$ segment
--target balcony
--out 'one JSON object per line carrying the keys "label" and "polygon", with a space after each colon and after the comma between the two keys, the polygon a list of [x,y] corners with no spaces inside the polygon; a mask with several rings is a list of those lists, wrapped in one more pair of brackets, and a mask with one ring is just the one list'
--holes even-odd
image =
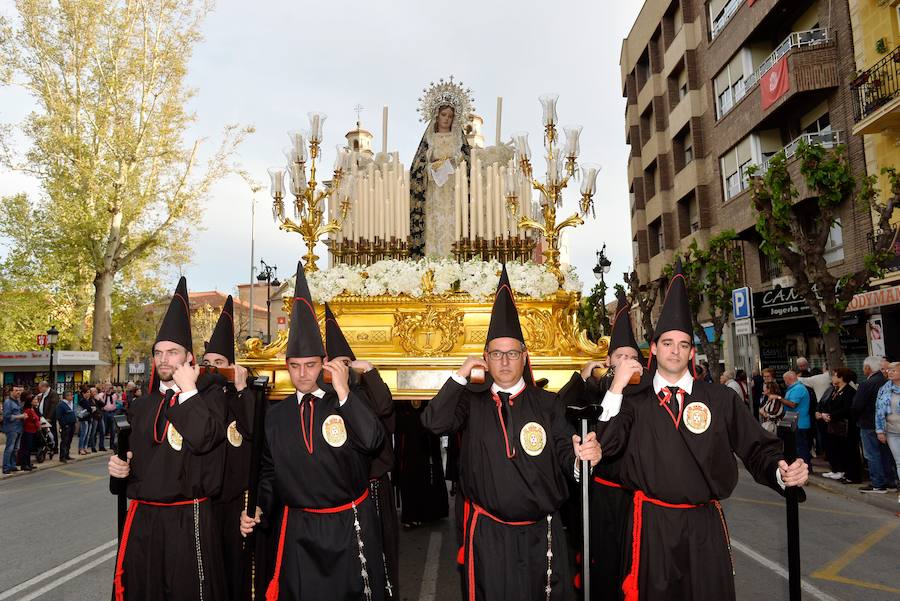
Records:
{"label": "balcony", "polygon": [[722,11],[713,21],[711,26],[710,39],[716,38],[724,29],[727,24],[733,17],[744,0],[730,0],[725,6]]}
{"label": "balcony", "polygon": [[[831,149],[844,142],[843,130],[832,131],[804,134],[793,140],[779,152],[784,152],[786,161],[790,161],[795,155],[801,143],[804,143],[809,146],[815,145],[819,145],[827,149]],[[759,164],[758,174],[761,175],[767,172],[769,166],[770,158],[767,158]]]}
{"label": "balcony", "polygon": [[793,32],[787,36],[765,60],[747,77],[727,92],[717,99],[718,111],[718,118],[721,119],[731,111],[739,102],[749,92],[757,85],[759,81],[778,61],[792,50],[802,48],[820,45],[830,41],[829,34],[827,28],[820,28],[812,30]]}
{"label": "balcony", "polygon": [[857,77],[850,85],[853,103],[855,125],[853,131],[854,135],[878,133],[887,128],[900,128],[900,45],[894,50]]}

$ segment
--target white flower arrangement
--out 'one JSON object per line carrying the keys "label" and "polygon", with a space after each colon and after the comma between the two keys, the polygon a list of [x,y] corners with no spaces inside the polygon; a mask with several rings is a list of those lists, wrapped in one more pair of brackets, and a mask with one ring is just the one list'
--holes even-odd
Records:
{"label": "white flower arrangement", "polygon": [[[430,270],[434,276],[432,294],[445,294],[455,290],[465,293],[479,301],[489,300],[495,292],[501,265],[498,261],[469,260],[461,263],[446,259],[427,258],[416,260],[382,260],[368,266],[337,265],[326,270],[308,274],[307,279],[313,301],[318,303],[327,302],[342,294],[361,296],[397,296],[404,295],[414,298],[419,298],[427,294],[423,288],[423,275]],[[539,299],[554,295],[560,288],[556,278],[543,264],[529,263],[507,263],[507,269],[511,285],[516,293]],[[570,266],[564,272],[565,279],[562,288],[566,292],[581,292],[582,284],[574,268]]]}

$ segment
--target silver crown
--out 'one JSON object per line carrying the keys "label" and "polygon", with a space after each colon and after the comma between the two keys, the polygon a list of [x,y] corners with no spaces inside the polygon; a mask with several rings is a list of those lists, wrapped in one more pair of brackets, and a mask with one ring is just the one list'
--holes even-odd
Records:
{"label": "silver crown", "polygon": [[420,121],[428,123],[442,106],[451,106],[455,110],[455,119],[460,119],[459,123],[465,123],[470,114],[474,112],[474,99],[471,95],[471,89],[464,87],[462,82],[454,82],[454,77],[450,76],[448,81],[441,78],[437,84],[431,82],[429,87],[423,89],[423,94],[419,99],[419,105]]}

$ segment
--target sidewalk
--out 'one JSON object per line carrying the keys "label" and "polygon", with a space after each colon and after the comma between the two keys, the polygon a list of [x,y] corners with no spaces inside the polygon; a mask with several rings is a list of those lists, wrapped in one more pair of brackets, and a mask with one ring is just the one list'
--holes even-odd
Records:
{"label": "sidewalk", "polygon": [[896,514],[900,515],[900,493],[889,490],[886,494],[866,493],[860,493],[858,488],[865,485],[869,482],[864,482],[857,484],[845,484],[828,478],[824,478],[821,474],[829,471],[827,462],[813,458],[814,474],[810,475],[809,484],[825,490],[830,493],[852,500],[860,501]]}
{"label": "sidewalk", "polygon": [[[18,477],[24,477],[42,470],[51,469],[72,464],[80,461],[98,457],[111,455],[112,451],[108,450],[104,452],[90,453],[86,455],[79,455],[77,447],[77,439],[73,439],[71,459],[66,463],[59,462],[58,455],[54,455],[52,460],[47,459],[42,463],[38,463],[32,457],[32,464],[36,469],[30,472],[18,471],[0,475],[0,481]],[[0,433],[0,450],[5,447],[6,438],[4,434]]]}

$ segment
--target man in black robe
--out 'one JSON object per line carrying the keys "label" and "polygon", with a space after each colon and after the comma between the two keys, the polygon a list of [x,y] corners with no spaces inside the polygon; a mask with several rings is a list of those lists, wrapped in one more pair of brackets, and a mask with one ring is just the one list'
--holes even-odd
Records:
{"label": "man in black robe", "polygon": [[131,431],[128,458],[125,462],[114,455],[109,460],[108,469],[110,476],[127,479],[127,496],[131,499],[116,562],[114,593],[115,601],[183,601],[225,599],[224,578],[218,534],[209,499],[220,493],[224,465],[225,413],[224,380],[219,376],[200,376],[193,359],[188,296],[185,278],[181,277],[153,346],[153,363],[148,394],[131,400],[127,412]]}
{"label": "man in black robe", "polygon": [[227,600],[238,601],[250,598],[250,571],[246,565],[248,558],[244,550],[245,539],[240,535],[240,515],[246,508],[246,496],[249,479],[254,405],[254,398],[247,386],[247,370],[235,362],[233,308],[233,298],[229,295],[206,347],[202,363],[218,368],[231,368],[234,372],[234,380],[225,386],[225,416],[224,425],[226,434],[225,455],[225,468],[221,491],[212,501],[212,506],[220,534],[219,544],[222,550],[226,577]]}
{"label": "man in black robe", "polygon": [[[592,432],[583,445],[565,419],[565,409],[554,394],[535,387],[509,280],[504,267],[499,283],[486,339],[484,358],[469,357],[422,413],[423,426],[439,435],[461,432],[459,482],[464,510],[464,544],[461,552],[466,580],[468,601],[564,599],[569,586],[566,544],[558,510],[568,495],[566,480],[576,474],[579,459],[599,459],[595,436]],[[469,384],[466,380],[475,366],[490,372],[484,384]]]}
{"label": "man in black robe", "polygon": [[[801,458],[789,466],[783,459],[781,441],[761,428],[745,408],[742,399],[727,386],[695,380],[688,368],[694,355],[692,326],[683,276],[679,265],[669,286],[651,346],[650,368],[638,384],[625,386],[622,396],[610,390],[605,396],[602,420],[615,416],[602,431],[600,443],[604,458],[621,455],[620,478],[622,485],[635,491],[631,523],[632,541],[630,570],[623,584],[626,601],[726,601],[735,599],[733,564],[726,525],[720,502],[731,494],[738,481],[736,454],[757,481],[782,494],[785,486],[801,486],[807,482],[807,468]],[[617,369],[617,375],[642,372],[640,363],[626,360]]]}
{"label": "man in black robe", "polygon": [[[611,601],[622,598],[622,581],[624,577],[626,554],[631,545],[627,524],[632,506],[632,492],[622,486],[620,475],[621,457],[603,458],[592,472],[592,485],[590,491],[590,545],[591,595],[592,600]],[[620,395],[630,379],[630,371],[615,369],[627,362],[637,362],[640,355],[639,346],[634,337],[629,313],[630,305],[623,293],[618,293],[618,303],[611,331],[607,357],[603,365],[610,369],[598,379],[591,375],[598,362],[588,362],[580,373],[575,373],[570,381],[558,394],[566,405],[601,404],[608,390]],[[607,419],[598,423],[598,436],[611,421]]]}
{"label": "man in black robe", "polygon": [[380,421],[385,431],[385,439],[380,451],[372,460],[369,476],[370,495],[380,519],[386,576],[385,599],[399,599],[399,524],[393,487],[388,473],[394,467],[394,448],[390,437],[395,432],[395,419],[394,404],[391,392],[372,363],[357,359],[343,333],[329,305],[325,302],[325,345],[328,360],[341,361],[350,368],[351,389],[367,402]]}
{"label": "man in black robe", "polygon": [[[280,526],[274,573],[265,596],[267,601],[286,600],[327,599],[337,601],[384,600],[385,588],[380,522],[368,487],[371,458],[379,452],[384,439],[384,428],[366,401],[350,388],[348,368],[342,361],[323,362],[325,352],[302,263],[298,263],[296,283],[286,355],[286,367],[297,392],[270,408],[266,416],[265,435],[259,486],[259,506],[254,520],[242,513],[241,532],[247,536],[262,519],[273,513],[276,493],[284,506]],[[320,381],[323,370],[331,373],[332,385]]]}

